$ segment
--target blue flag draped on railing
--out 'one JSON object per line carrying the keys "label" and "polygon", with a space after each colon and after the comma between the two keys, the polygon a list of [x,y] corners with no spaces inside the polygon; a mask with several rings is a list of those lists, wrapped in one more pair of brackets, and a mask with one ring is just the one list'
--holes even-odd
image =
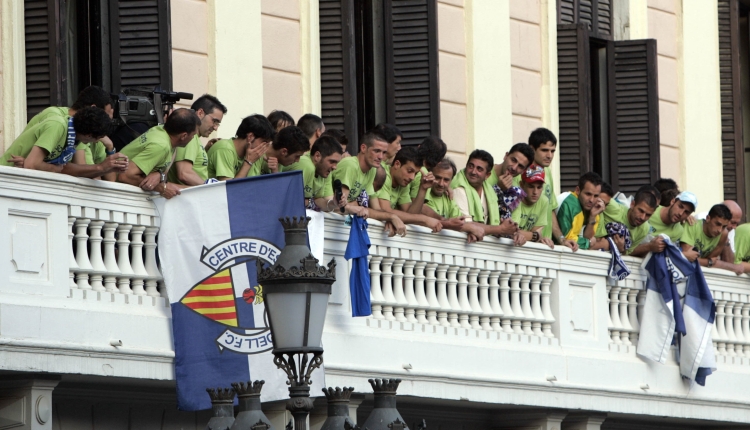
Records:
{"label": "blue flag draped on railing", "polygon": [[368,225],[366,219],[356,216],[352,217],[350,234],[345,253],[346,260],[352,260],[350,278],[350,290],[352,310],[352,316],[354,317],[371,315],[371,299],[370,294],[371,290],[370,277],[367,258],[369,254],[369,248],[371,244],[367,230]]}
{"label": "blue flag draped on railing", "polygon": [[[200,186],[183,190],[181,195],[167,201],[158,198],[161,220],[158,247],[162,270],[172,311],[178,407],[183,410],[210,409],[210,400],[204,389],[211,387],[229,387],[232,382],[264,379],[263,402],[287,398],[286,375],[273,364],[271,337],[262,296],[262,286],[257,283],[255,260],[272,265],[284,246],[284,231],[278,219],[284,217],[305,217],[302,176],[300,172],[290,172]],[[323,372],[315,372],[312,392],[319,392],[323,385]]]}

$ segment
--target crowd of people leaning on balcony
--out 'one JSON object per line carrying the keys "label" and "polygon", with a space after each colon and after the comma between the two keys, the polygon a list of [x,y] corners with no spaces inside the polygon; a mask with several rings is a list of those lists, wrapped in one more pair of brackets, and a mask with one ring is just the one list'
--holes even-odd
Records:
{"label": "crowd of people leaning on balcony", "polygon": [[[356,157],[346,154],[347,138],[341,130],[327,129],[320,117],[306,113],[297,122],[284,111],[273,111],[269,116],[251,115],[242,120],[233,139],[213,139],[204,147],[200,139],[218,130],[227,108],[213,95],[200,96],[189,109],[177,109],[169,114],[164,124],[152,127],[118,151],[107,135],[111,132],[113,109],[109,92],[94,86],[84,89],[72,107],[50,107],[33,117],[0,160],[0,164],[126,183],[171,199],[184,188],[214,182],[299,170],[303,174],[305,205],[310,209],[329,212],[335,211],[382,221],[389,236],[406,234],[405,224],[421,225],[437,232],[445,228],[466,233],[470,244],[489,235],[510,238],[517,247],[533,241],[554,247],[555,243],[572,249],[611,250],[638,257],[665,249],[665,237],[679,245],[688,261],[698,260],[702,266],[723,268],[740,274],[750,270],[750,223],[738,226],[743,214],[737,202],[727,201],[714,205],[708,213],[693,215],[698,203],[695,194],[680,190],[673,180],[664,178],[643,186],[630,198],[618,193],[595,172],[582,174],[575,189],[557,197],[550,168],[558,142],[552,131],[541,127],[531,132],[527,143],[516,143],[504,155],[499,165],[488,151],[474,150],[461,170],[446,155],[447,145],[437,137],[427,137],[417,147],[401,146],[402,132],[391,124],[380,124],[362,136]],[[334,184],[341,183],[342,198],[335,199]]]}

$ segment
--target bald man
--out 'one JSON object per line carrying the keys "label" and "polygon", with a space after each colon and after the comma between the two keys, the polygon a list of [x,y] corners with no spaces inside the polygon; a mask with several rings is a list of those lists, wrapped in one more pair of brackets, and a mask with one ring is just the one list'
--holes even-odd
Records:
{"label": "bald man", "polygon": [[[741,207],[734,200],[726,200],[722,203],[728,207],[731,213],[732,217],[726,228],[729,231],[727,239],[730,246],[725,246],[720,260],[733,263],[734,262],[735,246],[735,230],[742,218],[743,214]],[[707,212],[704,212],[697,215],[695,219],[705,219]]]}

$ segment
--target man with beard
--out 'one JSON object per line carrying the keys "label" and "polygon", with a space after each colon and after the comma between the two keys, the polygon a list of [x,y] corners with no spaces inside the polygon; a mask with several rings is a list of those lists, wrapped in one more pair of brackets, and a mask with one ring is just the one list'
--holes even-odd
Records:
{"label": "man with beard", "polygon": [[491,186],[497,185],[504,192],[513,185],[514,179],[520,175],[535,159],[535,151],[530,145],[523,143],[517,143],[511,147],[510,151],[506,153],[501,164],[494,165],[489,174],[486,182]]}
{"label": "man with beard", "polygon": [[404,223],[420,225],[430,228],[434,232],[439,232],[442,228],[442,224],[439,220],[421,214],[426,193],[432,185],[433,181],[431,176],[423,178],[420,185],[419,193],[413,203],[409,193],[409,185],[414,179],[422,164],[415,147],[404,147],[396,155],[392,163],[386,171],[386,178],[382,187],[375,195],[375,199],[371,202],[375,208],[379,207],[383,211],[396,214]]}
{"label": "man with beard", "polygon": [[383,160],[388,144],[380,134],[369,132],[363,136],[357,156],[349,157],[342,160],[332,174],[332,182],[340,181],[342,185],[343,197],[347,202],[345,210],[349,213],[366,218],[371,218],[385,222],[385,230],[390,236],[399,235],[404,236],[406,232],[404,223],[396,214],[382,211],[377,201],[373,187],[373,181],[378,167]]}
{"label": "man with beard", "polygon": [[218,130],[227,108],[215,97],[205,93],[193,103],[191,108],[200,119],[200,124],[197,133],[191,142],[183,148],[178,148],[175,157],[175,161],[168,175],[169,182],[186,186],[192,186],[204,184],[209,177],[208,170],[208,159],[207,154],[201,142],[199,137],[207,137],[213,132]]}
{"label": "man with beard", "polygon": [[599,196],[601,192],[602,180],[596,172],[588,172],[580,177],[575,191],[562,197],[563,202],[555,213],[561,230],[561,237],[558,238],[558,242],[570,248],[574,251],[578,249],[590,249],[599,224],[601,221],[599,215],[605,210],[605,204]]}
{"label": "man with beard", "polygon": [[238,127],[236,135],[233,139],[222,139],[213,144],[207,151],[208,161],[208,177],[222,181],[247,177],[251,167],[261,158],[268,148],[275,134],[271,124],[263,115],[254,114],[244,118]]}
{"label": "man with beard", "polygon": [[[657,207],[658,201],[654,193],[646,189],[641,189],[636,194],[629,207],[621,204],[612,199],[603,212],[605,222],[600,222],[596,232],[597,242],[595,248],[609,250],[609,242],[605,240],[597,240],[607,236],[606,223],[611,222],[617,222],[623,224],[628,230],[631,236],[631,244],[629,248],[622,250],[631,256],[642,257],[651,252],[662,252],[667,245],[660,236],[649,241],[647,239],[650,228],[648,221]],[[623,243],[623,237],[614,237],[619,248]]]}
{"label": "man with beard", "polygon": [[743,265],[722,261],[718,258],[726,245],[728,232],[726,228],[732,217],[731,211],[725,204],[718,204],[713,206],[704,220],[698,220],[692,225],[685,226],[684,231],[680,239],[683,253],[688,260],[693,261],[698,260],[700,265],[706,267],[716,267],[732,271],[739,275],[744,273]]}
{"label": "man with beard", "polygon": [[683,224],[693,212],[697,205],[697,197],[692,193],[688,191],[683,191],[673,198],[668,206],[659,206],[655,211],[649,221],[651,228],[650,234],[654,236],[666,234],[673,243],[677,243],[680,239],[683,233]]}
{"label": "man with beard", "polygon": [[285,171],[299,170],[303,172],[305,206],[309,209],[318,209],[329,212],[344,206],[347,202],[334,202],[334,192],[330,175],[336,168],[342,157],[343,149],[339,142],[331,136],[321,136],[314,143],[309,153],[301,156],[299,161]]}

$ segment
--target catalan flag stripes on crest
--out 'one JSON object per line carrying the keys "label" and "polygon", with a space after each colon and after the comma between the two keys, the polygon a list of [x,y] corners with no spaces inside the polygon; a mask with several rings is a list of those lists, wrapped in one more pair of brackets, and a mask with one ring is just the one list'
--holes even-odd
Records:
{"label": "catalan flag stripes on crest", "polygon": [[238,327],[235,298],[230,270],[224,270],[204,280],[185,295],[181,302],[188,307],[206,317],[223,324],[234,327]]}

